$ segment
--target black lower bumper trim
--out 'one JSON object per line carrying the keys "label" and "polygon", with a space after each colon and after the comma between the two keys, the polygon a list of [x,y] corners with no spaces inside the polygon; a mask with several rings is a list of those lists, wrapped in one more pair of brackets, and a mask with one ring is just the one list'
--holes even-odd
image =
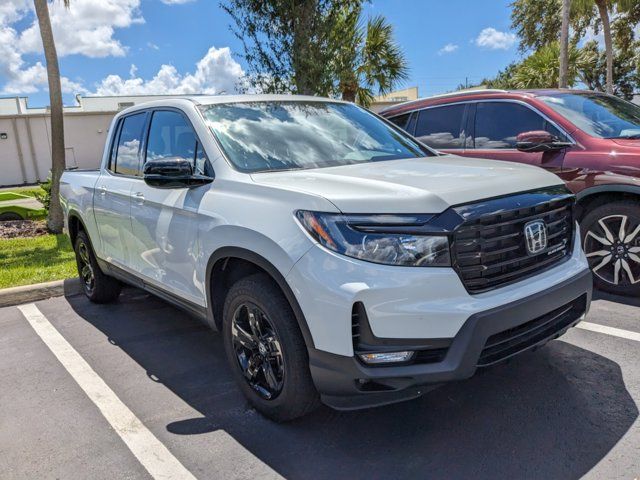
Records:
{"label": "black lower bumper trim", "polygon": [[[333,354],[310,348],[310,367],[313,379],[324,402],[337,409],[355,409],[392,403],[417,397],[440,383],[470,378],[479,366],[488,365],[539,346],[563,334],[568,329],[578,323],[589,308],[592,294],[592,279],[590,271],[586,270],[575,277],[529,297],[473,315],[467,320],[451,343],[444,360],[435,363],[388,366],[383,368],[369,367],[359,362],[354,358]],[[497,341],[507,348],[487,360],[485,348],[495,347]]]}

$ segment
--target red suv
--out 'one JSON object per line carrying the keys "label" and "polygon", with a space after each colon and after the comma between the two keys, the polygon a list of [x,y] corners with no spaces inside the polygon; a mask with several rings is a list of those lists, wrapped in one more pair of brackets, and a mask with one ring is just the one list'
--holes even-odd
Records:
{"label": "red suv", "polygon": [[616,97],[591,91],[560,90],[533,90],[523,91],[477,90],[449,94],[405,103],[385,109],[381,114],[429,146],[448,154],[520,162],[542,167],[559,175],[578,198],[578,219],[581,226],[584,248],[592,269],[596,286],[612,293],[640,295],[640,107]]}

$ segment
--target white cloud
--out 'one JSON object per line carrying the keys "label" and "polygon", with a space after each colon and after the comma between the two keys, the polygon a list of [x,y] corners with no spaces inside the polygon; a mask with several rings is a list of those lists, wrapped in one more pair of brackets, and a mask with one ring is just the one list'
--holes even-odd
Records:
{"label": "white cloud", "polygon": [[154,50],[158,50],[161,48],[158,45],[152,42],[147,42],[147,47]]}
{"label": "white cloud", "polygon": [[[128,48],[113,36],[116,29],[125,28],[144,21],[139,12],[140,0],[73,0],[70,10],[65,9],[62,1],[49,3],[53,29],[59,56],[77,54],[89,57],[124,56]],[[129,78],[123,78],[118,75],[108,75],[94,86],[97,95],[161,94],[176,94],[233,92],[244,75],[242,68],[232,57],[229,48],[212,48],[198,61],[193,72],[179,72],[173,65],[162,65],[154,77],[148,80],[140,77],[136,66],[132,64],[129,71]],[[46,91],[48,87],[46,69],[42,61],[27,62],[25,54],[39,54],[42,50],[40,35],[30,0],[0,0],[0,94],[25,94]],[[64,93],[89,93],[89,89],[82,82],[63,77],[61,81]],[[150,42],[146,45],[152,49],[158,49],[157,45]],[[27,25],[21,33],[17,29],[17,25]],[[179,3],[184,0],[172,0]]]}
{"label": "white cloud", "polygon": [[459,49],[459,45],[451,43],[448,43],[440,49],[437,51],[438,55],[442,55],[452,53]]}
{"label": "white cloud", "polygon": [[32,3],[28,0],[3,0],[0,4],[0,25],[9,25],[22,18],[26,12],[30,7]]}
{"label": "white cloud", "polygon": [[507,50],[515,44],[517,39],[516,35],[512,33],[499,31],[491,27],[483,29],[475,40],[475,44],[478,46],[490,49],[498,49]]}
{"label": "white cloud", "polygon": [[242,68],[232,57],[228,47],[220,48],[211,47],[204,57],[199,60],[193,73],[182,74],[172,65],[162,65],[154,77],[148,80],[135,76],[138,69],[131,69],[131,78],[124,79],[118,75],[109,75],[98,84],[95,93],[97,95],[132,95],[155,94],[189,94],[202,93],[209,94],[230,93],[234,91],[244,75]]}
{"label": "white cloud", "polygon": [[[126,47],[113,37],[115,29],[128,27],[134,24],[144,22],[139,12],[139,0],[73,0],[70,9],[66,9],[61,1],[49,3],[50,14],[58,55],[81,54],[90,57],[120,56],[126,54]],[[33,93],[48,88],[46,70],[41,61],[29,65],[23,58],[24,54],[42,53],[42,43],[31,0],[3,0],[0,5],[0,94],[22,94]],[[64,77],[61,80],[64,93],[82,93],[87,92],[81,84]],[[16,31],[16,25],[26,24],[26,28],[21,32]]]}
{"label": "white cloud", "polygon": [[[60,57],[72,54],[80,54],[90,57],[124,56],[127,48],[114,38],[115,29],[129,27],[134,24],[145,23],[139,11],[140,0],[73,0],[69,8],[64,7],[63,2],[57,1],[49,4],[52,27],[58,53]],[[42,45],[39,30],[35,17],[33,23],[20,34],[20,49],[22,53],[42,53]]]}
{"label": "white cloud", "polygon": [[[19,42],[19,35],[9,22],[15,22],[23,19],[27,12],[28,3],[18,0],[0,5],[0,77],[5,81],[0,86],[0,94],[26,94],[36,92],[48,86],[46,68],[40,61],[28,66],[23,59],[21,54],[15,47]],[[83,93],[87,91],[78,83],[74,82],[63,76],[61,80],[63,93]]]}

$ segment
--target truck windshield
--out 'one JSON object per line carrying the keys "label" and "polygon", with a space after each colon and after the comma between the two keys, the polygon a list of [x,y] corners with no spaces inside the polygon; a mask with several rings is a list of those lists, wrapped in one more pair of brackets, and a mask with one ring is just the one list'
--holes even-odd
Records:
{"label": "truck windshield", "polygon": [[208,125],[218,140],[228,159],[239,170],[246,172],[318,168],[379,161],[423,157],[435,154],[403,133],[361,108],[351,104],[324,102],[278,101],[250,102],[219,104],[202,107],[203,114]]}
{"label": "truck windshield", "polygon": [[539,97],[541,100],[558,113],[564,116],[576,126],[589,135],[600,138],[640,138],[640,107],[613,96],[595,93],[591,94],[563,94]]}

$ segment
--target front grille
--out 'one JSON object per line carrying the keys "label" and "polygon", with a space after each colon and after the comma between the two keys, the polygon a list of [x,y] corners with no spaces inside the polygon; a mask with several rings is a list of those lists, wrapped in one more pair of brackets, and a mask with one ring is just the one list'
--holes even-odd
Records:
{"label": "front grille", "polygon": [[496,363],[514,355],[530,347],[553,337],[579,319],[586,312],[586,294],[544,315],[516,327],[500,332],[489,337],[477,363],[479,367],[487,366]]}
{"label": "front grille", "polygon": [[[478,293],[490,290],[537,273],[558,263],[570,255],[573,235],[573,213],[574,197],[563,190],[555,192],[544,191],[533,194],[507,197],[469,207],[460,207],[455,210],[466,220],[454,231],[453,252],[454,266],[468,291],[472,293]],[[546,223],[548,246],[544,251],[534,255],[527,254],[524,225],[535,220],[542,220]]]}

